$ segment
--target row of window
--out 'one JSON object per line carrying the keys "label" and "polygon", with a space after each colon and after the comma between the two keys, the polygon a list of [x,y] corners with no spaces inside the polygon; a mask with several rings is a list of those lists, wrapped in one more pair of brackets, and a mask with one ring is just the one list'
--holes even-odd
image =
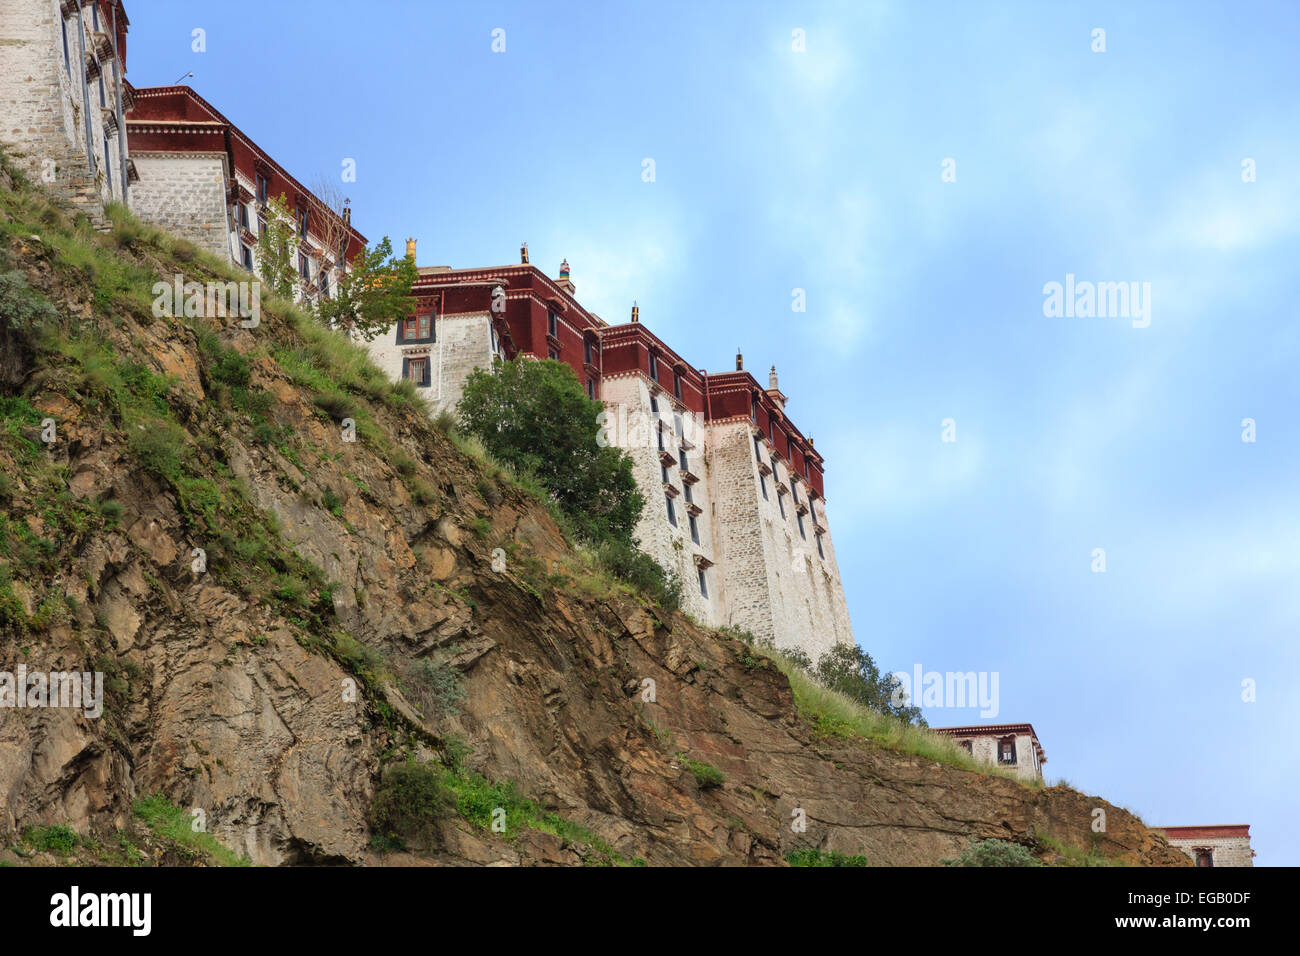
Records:
{"label": "row of window", "polygon": [[[1014,736],[999,738],[997,746],[997,763],[1004,765],[1017,765],[1017,750]],[[969,738],[959,741],[960,746],[968,753],[973,753],[972,742]]]}
{"label": "row of window", "polygon": [[[751,422],[757,426],[758,420],[759,399],[757,393],[752,393],[751,398]],[[769,414],[768,420],[767,439],[775,446],[775,417]],[[803,475],[805,479],[810,481],[810,461],[805,457],[803,468]],[[783,435],[789,444],[788,436],[784,436],[784,430]]]}
{"label": "row of window", "polygon": [[[803,514],[799,510],[799,495],[797,485],[793,477],[789,477],[788,483],[795,508],[795,516],[798,530],[803,541],[807,540]],[[767,464],[775,481],[778,480],[777,464],[774,458],[765,458],[758,436],[754,435],[753,440],[756,459],[760,465]],[[770,500],[767,488],[766,476],[760,467],[759,474],[760,490],[764,500]],[[788,520],[782,494],[778,488],[777,501],[782,520]],[[819,557],[825,559],[821,535],[814,535]],[[809,498],[807,507],[810,515],[815,515],[813,499]]]}
{"label": "row of window", "polygon": [[[659,404],[656,396],[650,395],[650,406],[652,414],[655,420],[658,437],[658,447],[661,452],[666,450],[663,425],[659,420]],[[697,545],[701,543],[697,516],[691,513],[688,507],[687,512],[688,529],[693,543]],[[675,504],[671,493],[665,490],[665,500],[667,517],[671,526],[678,527]],[[700,593],[703,598],[708,598],[707,576],[704,569],[697,567],[697,581]],[[678,450],[678,464],[679,472],[689,472],[689,462],[686,448],[682,445]],[[693,504],[692,482],[681,480],[683,499],[687,505]],[[661,477],[665,487],[671,483],[667,466],[661,460]],[[680,417],[678,417],[678,435],[681,433]]]}

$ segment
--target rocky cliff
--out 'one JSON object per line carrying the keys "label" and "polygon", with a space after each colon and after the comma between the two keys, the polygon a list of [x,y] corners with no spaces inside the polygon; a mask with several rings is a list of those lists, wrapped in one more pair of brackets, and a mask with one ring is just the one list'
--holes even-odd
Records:
{"label": "rocky cliff", "polygon": [[[93,863],[114,842],[145,847],[145,858],[177,862],[141,823],[139,798],[152,793],[201,817],[216,841],[257,864],[336,863],[779,864],[798,847],[865,856],[871,864],[934,864],[986,836],[1021,843],[1049,861],[1076,857],[1146,865],[1185,865],[1188,860],[1123,810],[1066,788],[1033,788],[821,730],[798,711],[786,676],[741,640],[705,630],[614,583],[566,544],[542,504],[427,418],[413,393],[389,385],[355,349],[278,303],[265,303],[258,326],[245,329],[236,318],[154,315],[149,287],[157,276],[203,281],[227,270],[187,245],[124,220],[107,236],[74,224],[5,172],[0,257],[0,672],[102,671],[107,677],[102,717],[69,708],[0,709],[0,841],[14,862],[64,859],[29,844],[33,829],[66,823],[93,852],[66,858]],[[375,839],[370,808],[386,765],[423,761],[530,808],[498,834],[466,800],[446,810],[424,846],[395,851]],[[1090,831],[1094,807],[1107,810],[1106,833]]]}

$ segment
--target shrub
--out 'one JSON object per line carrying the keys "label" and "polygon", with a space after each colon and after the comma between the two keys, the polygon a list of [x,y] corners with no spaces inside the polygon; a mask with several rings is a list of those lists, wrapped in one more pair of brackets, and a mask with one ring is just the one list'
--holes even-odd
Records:
{"label": "shrub", "polygon": [[382,848],[403,849],[409,846],[419,849],[432,849],[437,837],[437,822],[456,802],[455,794],[442,784],[440,771],[432,765],[410,761],[387,767],[375,792],[369,812],[369,822],[375,833],[374,845]]}
{"label": "shrub", "polygon": [[436,663],[426,658],[418,661],[407,668],[404,674],[404,689],[409,692],[413,700],[426,716],[458,714],[457,703],[465,697],[460,672],[450,665]]}
{"label": "shrub", "polygon": [[326,392],[315,397],[314,404],[336,421],[340,422],[349,417],[355,418],[357,414],[357,405],[352,399],[340,392]]}
{"label": "shrub", "polygon": [[958,858],[940,860],[945,866],[978,867],[1034,867],[1043,865],[1022,845],[991,838],[973,843],[964,850]]}
{"label": "shrub", "polygon": [[154,421],[132,428],[127,445],[143,467],[162,477],[174,481],[181,475],[181,456],[185,439],[184,434],[177,425],[163,421]]}
{"label": "shrub", "polygon": [[866,867],[870,865],[864,855],[847,855],[832,851],[823,851],[818,849],[811,848],[791,851],[786,857],[786,861],[793,867]]}
{"label": "shrub", "polygon": [[47,827],[33,826],[24,829],[24,840],[38,850],[64,855],[72,852],[80,842],[80,836],[67,824],[55,824]]}
{"label": "shrub", "polygon": [[686,760],[685,765],[695,778],[701,789],[709,789],[721,786],[725,781],[725,776],[720,770],[707,763],[696,761]]}
{"label": "shrub", "polygon": [[0,272],[0,324],[20,329],[29,329],[55,323],[58,319],[58,313],[48,301],[29,288],[25,277],[20,271]]}
{"label": "shrub", "polygon": [[643,592],[667,610],[676,610],[680,608],[682,599],[682,582],[676,571],[666,570],[652,558],[631,544],[617,541],[607,541],[596,553],[598,564],[612,576]]}
{"label": "shrub", "polygon": [[808,657],[799,651],[785,652],[792,662],[804,667],[824,686],[843,695],[860,704],[884,714],[893,716],[922,727],[926,726],[919,707],[907,703],[901,696],[901,683],[895,675],[888,673],[882,675],[872,657],[857,644],[836,644],[820,658],[815,668],[807,668]]}

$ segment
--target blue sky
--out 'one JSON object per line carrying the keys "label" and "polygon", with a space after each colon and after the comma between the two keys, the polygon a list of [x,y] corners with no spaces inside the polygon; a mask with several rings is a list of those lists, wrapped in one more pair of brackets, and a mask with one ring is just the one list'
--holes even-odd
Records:
{"label": "blue sky", "polygon": [[[420,263],[464,267],[514,262],[521,239],[550,273],[567,256],[580,301],[610,321],[624,321],[635,298],[645,323],[699,367],[729,369],[738,344],[759,379],[776,362],[792,416],[826,457],[829,516],[856,636],[885,669],[999,672],[1001,721],[1032,721],[1049,756],[1048,774],[1138,812],[1151,825],[1250,823],[1258,865],[1300,864],[1300,829],[1294,825],[1300,731],[1300,331],[1300,111],[1296,60],[1300,7],[1286,3],[613,4],[317,2],[306,17],[295,3],[132,0],[128,79],[138,86],[165,84],[192,70],[192,85],[305,183],[356,160],[355,223],[372,239],[418,237]],[[1072,274],[1081,280],[1150,282],[1150,327],[1121,318],[1044,317],[1044,286]],[[978,721],[974,709],[928,709],[934,726]],[[793,289],[806,289],[807,312],[791,311]],[[1256,442],[1242,442],[1242,419],[1256,421]],[[192,51],[193,29],[205,29],[206,53]],[[943,419],[955,420],[956,442],[941,441]],[[1106,572],[1093,572],[1093,549],[1105,549]],[[505,52],[491,52],[495,28],[505,30]],[[1093,52],[1093,29],[1105,29],[1105,52]],[[643,159],[655,160],[655,182],[642,181]],[[1255,182],[1243,182],[1244,159],[1255,160]],[[956,181],[943,182],[943,160],[954,160]]]}

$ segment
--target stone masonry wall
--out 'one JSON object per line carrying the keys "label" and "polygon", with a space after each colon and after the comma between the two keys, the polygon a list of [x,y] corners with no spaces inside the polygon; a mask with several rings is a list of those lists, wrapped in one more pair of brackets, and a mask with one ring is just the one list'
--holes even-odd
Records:
{"label": "stone masonry wall", "polygon": [[[803,516],[803,533],[799,531],[797,507],[784,464],[773,460],[768,443],[760,442],[763,463],[773,469],[772,474],[761,476],[750,425],[745,421],[719,424],[710,428],[710,455],[713,498],[717,503],[721,561],[724,567],[730,622],[779,647],[799,647],[815,661],[836,643],[854,641],[828,531],[822,538],[822,553],[818,554],[811,513]],[[808,502],[806,484],[797,483],[799,501]]]}
{"label": "stone masonry wall", "polygon": [[1167,842],[1181,850],[1195,861],[1197,848],[1208,848],[1212,850],[1212,859],[1214,867],[1253,867],[1253,859],[1249,837],[1218,837],[1174,838],[1170,837]]}
{"label": "stone masonry wall", "polygon": [[132,155],[141,180],[131,189],[131,207],[140,219],[190,241],[223,259],[231,259],[230,236],[231,228],[225,194],[226,164],[224,153],[158,153],[138,152]]}
{"label": "stone masonry wall", "polygon": [[[116,103],[117,70],[111,62],[104,65],[102,79],[91,79],[85,92],[81,84],[84,68],[75,15],[64,21],[58,0],[5,0],[0,5],[0,139],[15,152],[18,165],[74,212],[83,212],[98,226],[104,226],[103,203],[122,198],[120,145],[117,131],[108,131],[108,156],[105,164],[105,129],[98,97],[102,81],[105,104],[111,109]],[[88,98],[94,169],[86,153],[85,111]],[[91,26],[87,7],[86,38],[89,43]],[[64,53],[64,30],[67,37],[67,58]]]}
{"label": "stone masonry wall", "polygon": [[417,389],[435,412],[444,409],[453,410],[460,399],[466,379],[474,369],[491,367],[494,355],[489,312],[434,317],[435,341],[429,343],[405,344],[396,342],[396,324],[367,345],[376,364],[394,380],[402,377],[403,358],[428,355],[430,362],[429,386]]}
{"label": "stone masonry wall", "polygon": [[[676,525],[669,521],[659,446],[654,426],[656,415],[651,411],[649,385],[640,375],[607,376],[601,384],[601,398],[607,407],[607,430],[611,441],[624,449],[632,459],[636,481],[647,502],[635,532],[642,549],[667,569],[675,571],[682,579],[683,609],[705,623],[716,626],[726,624],[726,588],[714,545],[715,520],[706,474],[708,466],[703,445],[704,427],[698,416],[675,407],[665,391],[657,394],[659,413],[668,429],[664,430],[664,447],[677,462],[668,466],[668,485],[678,493],[672,498]],[[702,510],[695,520],[699,543],[691,538],[686,484],[683,479],[682,453],[674,422],[674,413],[683,415],[683,433],[696,447],[685,452],[690,472],[701,480],[690,486],[691,501]],[[701,593],[695,556],[701,555],[716,566],[704,569],[706,596]]]}

